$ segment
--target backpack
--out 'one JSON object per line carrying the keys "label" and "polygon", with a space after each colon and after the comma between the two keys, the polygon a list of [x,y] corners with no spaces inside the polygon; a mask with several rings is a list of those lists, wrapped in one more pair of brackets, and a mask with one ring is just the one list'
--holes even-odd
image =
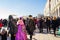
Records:
{"label": "backpack", "polygon": [[31,19],[29,19],[28,23],[28,27],[31,31],[35,30],[35,24],[33,20]]}

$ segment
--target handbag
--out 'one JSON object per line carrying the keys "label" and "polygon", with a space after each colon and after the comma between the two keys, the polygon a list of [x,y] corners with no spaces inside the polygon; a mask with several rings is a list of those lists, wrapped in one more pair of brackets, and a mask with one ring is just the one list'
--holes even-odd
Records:
{"label": "handbag", "polygon": [[3,35],[7,32],[7,28],[6,27],[2,27],[1,30],[1,34]]}
{"label": "handbag", "polygon": [[7,32],[4,28],[1,33],[3,35]]}

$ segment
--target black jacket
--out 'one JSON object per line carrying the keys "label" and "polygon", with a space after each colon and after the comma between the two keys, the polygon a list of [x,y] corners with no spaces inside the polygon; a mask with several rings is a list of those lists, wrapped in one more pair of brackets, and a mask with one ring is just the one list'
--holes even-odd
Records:
{"label": "black jacket", "polygon": [[50,26],[51,22],[51,21],[47,19],[46,21],[46,25],[49,26]]}
{"label": "black jacket", "polygon": [[29,34],[33,34],[33,32],[35,29],[35,24],[33,20],[31,19],[30,18],[27,26],[28,28],[28,30],[27,30]]}
{"label": "black jacket", "polygon": [[58,21],[56,20],[52,20],[52,27],[54,28],[58,27]]}
{"label": "black jacket", "polygon": [[16,34],[18,29],[17,26],[16,21],[14,20],[10,21],[9,20],[8,27],[10,28],[9,33],[12,34]]}

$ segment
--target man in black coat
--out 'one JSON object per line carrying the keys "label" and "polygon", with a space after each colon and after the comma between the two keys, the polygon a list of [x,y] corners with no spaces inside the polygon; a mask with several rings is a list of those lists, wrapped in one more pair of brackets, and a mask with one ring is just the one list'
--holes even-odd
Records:
{"label": "man in black coat", "polygon": [[14,20],[11,14],[9,17],[8,28],[10,28],[9,32],[11,35],[11,40],[15,40],[15,35],[17,32],[17,26],[15,18]]}
{"label": "man in black coat", "polygon": [[56,35],[56,29],[58,26],[58,22],[56,18],[57,17],[53,17],[52,24],[54,35],[55,37]]}
{"label": "man in black coat", "polygon": [[33,20],[31,15],[30,14],[29,19],[27,26],[28,27],[27,32],[28,32],[30,36],[30,40],[32,40],[32,36],[35,29],[35,25],[34,20]]}
{"label": "man in black coat", "polygon": [[49,32],[52,33],[50,32],[51,26],[50,28],[51,23],[50,18],[49,16],[46,20],[47,32],[47,33]]}
{"label": "man in black coat", "polygon": [[40,27],[39,25],[38,29],[39,27],[39,32],[42,33],[43,31],[43,19],[41,17],[39,20]]}

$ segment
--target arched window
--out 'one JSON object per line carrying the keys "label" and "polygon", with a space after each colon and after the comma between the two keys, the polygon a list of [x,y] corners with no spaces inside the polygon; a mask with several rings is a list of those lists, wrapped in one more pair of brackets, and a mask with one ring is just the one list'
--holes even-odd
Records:
{"label": "arched window", "polygon": [[56,9],[56,16],[58,16],[58,9]]}

